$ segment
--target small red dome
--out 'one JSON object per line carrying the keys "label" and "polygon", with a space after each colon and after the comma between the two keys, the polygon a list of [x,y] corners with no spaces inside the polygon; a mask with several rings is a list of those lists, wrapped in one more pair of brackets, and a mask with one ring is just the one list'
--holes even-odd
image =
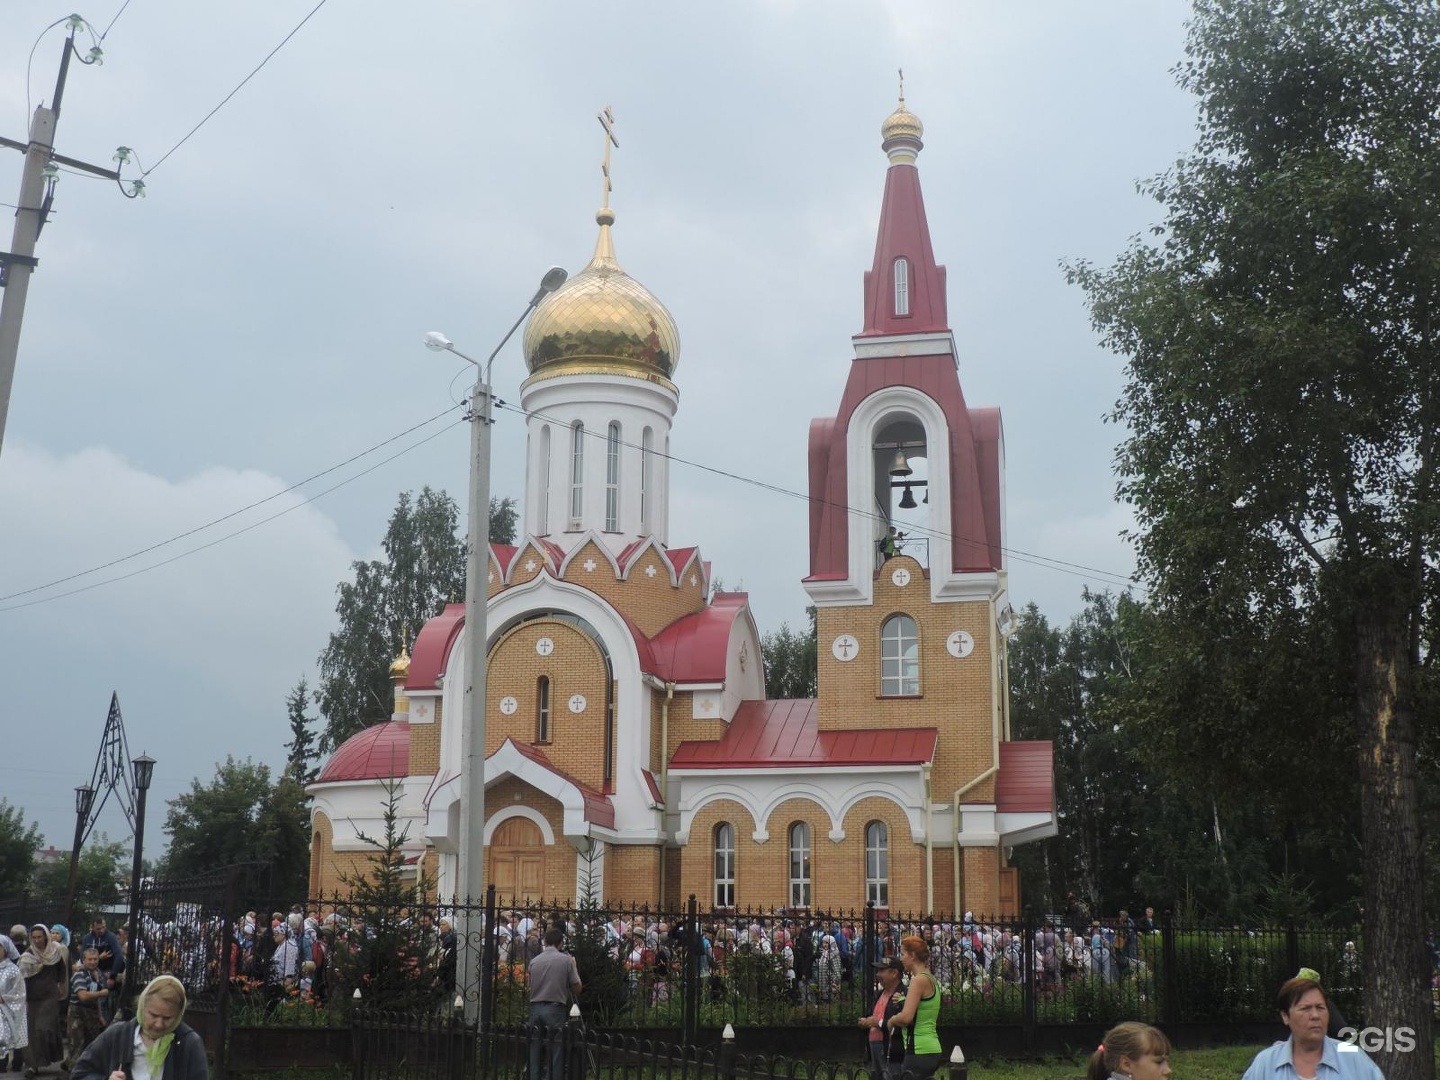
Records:
{"label": "small red dome", "polygon": [[409,754],[409,723],[404,721],[391,721],[377,724],[365,729],[345,741],[330,758],[314,783],[320,783],[393,778],[408,776]]}

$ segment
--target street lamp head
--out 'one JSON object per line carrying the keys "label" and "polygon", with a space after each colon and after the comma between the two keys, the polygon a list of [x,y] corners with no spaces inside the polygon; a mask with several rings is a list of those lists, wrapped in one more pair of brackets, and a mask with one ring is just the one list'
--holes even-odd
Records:
{"label": "street lamp head", "polygon": [[137,791],[144,792],[150,788],[155,762],[148,754],[143,754],[132,761],[134,780]]}
{"label": "street lamp head", "polygon": [[82,785],[75,788],[76,800],[75,804],[77,817],[83,818],[88,816],[93,802],[95,790],[87,785]]}
{"label": "street lamp head", "polygon": [[423,340],[425,346],[434,351],[445,351],[453,349],[453,342],[442,333],[435,331],[425,333]]}
{"label": "street lamp head", "polygon": [[568,274],[564,268],[557,266],[553,266],[545,273],[535,294],[530,303],[530,308],[534,308],[545,296],[559,288],[567,280]]}

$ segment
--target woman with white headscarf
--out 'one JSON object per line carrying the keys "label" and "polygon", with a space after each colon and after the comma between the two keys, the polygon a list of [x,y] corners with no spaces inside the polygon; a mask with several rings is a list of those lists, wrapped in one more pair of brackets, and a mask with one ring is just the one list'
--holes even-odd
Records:
{"label": "woman with white headscarf", "polygon": [[25,993],[28,1009],[28,1039],[26,1077],[33,1078],[39,1069],[62,1060],[64,1053],[60,1006],[61,1000],[69,996],[69,976],[67,954],[59,942],[52,940],[48,927],[37,923],[30,931],[30,948],[19,957],[18,966],[25,981]]}
{"label": "woman with white headscarf", "polygon": [[19,952],[9,937],[0,935],[0,1064],[6,1063],[10,1055],[28,1046],[27,1011],[24,979],[18,966]]}

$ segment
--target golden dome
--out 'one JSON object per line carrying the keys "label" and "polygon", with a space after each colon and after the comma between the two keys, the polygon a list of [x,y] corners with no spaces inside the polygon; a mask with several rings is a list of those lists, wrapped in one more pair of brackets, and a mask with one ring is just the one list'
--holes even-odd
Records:
{"label": "golden dome", "polygon": [[411,662],[411,658],[406,648],[402,645],[401,651],[392,662],[389,667],[389,675],[392,681],[404,681],[408,676]]}
{"label": "golden dome", "polygon": [[596,214],[600,230],[592,262],[538,305],[526,326],[522,347],[532,380],[568,374],[589,373],[620,374],[669,384],[678,360],[679,342],[677,326],[667,309],[649,290],[627,274],[615,259],[610,232],[615,213],[608,206]]}
{"label": "golden dome", "polygon": [[923,125],[918,116],[909,110],[901,97],[898,107],[884,121],[881,128],[882,140],[887,142],[898,137],[906,137],[919,142],[923,134]]}

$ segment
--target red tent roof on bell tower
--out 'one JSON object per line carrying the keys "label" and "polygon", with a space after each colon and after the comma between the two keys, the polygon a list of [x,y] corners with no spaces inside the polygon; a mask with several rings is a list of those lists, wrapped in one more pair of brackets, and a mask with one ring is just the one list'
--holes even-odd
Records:
{"label": "red tent roof on bell tower", "polygon": [[[946,300],[945,268],[935,262],[917,166],[912,163],[892,163],[888,169],[872,269],[864,275],[864,325],[861,336],[874,336],[947,331],[948,327]],[[898,259],[906,259],[908,314],[896,315],[895,267]]]}

